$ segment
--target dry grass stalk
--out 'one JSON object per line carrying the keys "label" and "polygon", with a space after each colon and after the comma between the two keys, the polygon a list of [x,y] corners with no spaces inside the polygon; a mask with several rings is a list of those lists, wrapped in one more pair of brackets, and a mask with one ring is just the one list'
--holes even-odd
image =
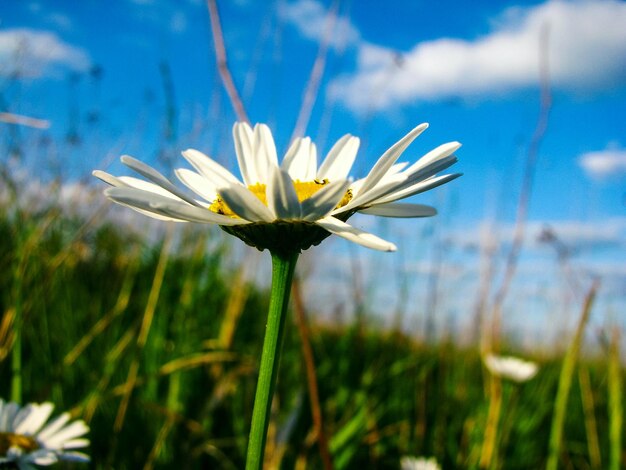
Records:
{"label": "dry grass stalk", "polygon": [[217,65],[219,73],[230,100],[238,119],[244,122],[249,122],[249,120],[229,69],[228,65],[227,58],[217,5],[215,0],[207,0],[207,4],[209,12],[216,56]]}
{"label": "dry grass stalk", "polygon": [[292,296],[295,313],[296,321],[301,341],[301,350],[303,355],[305,366],[309,398],[315,436],[316,434],[320,454],[325,470],[333,470],[333,465],[331,455],[328,446],[328,440],[324,428],[323,417],[321,409],[314,356],[310,338],[310,330],[308,326],[306,311],[302,297],[300,279],[296,276],[293,281],[292,288]]}
{"label": "dry grass stalk", "polygon": [[12,113],[8,112],[0,112],[0,122],[11,124],[20,125],[33,128],[42,129],[48,129],[51,125],[49,120],[41,119],[34,118],[22,115]]}

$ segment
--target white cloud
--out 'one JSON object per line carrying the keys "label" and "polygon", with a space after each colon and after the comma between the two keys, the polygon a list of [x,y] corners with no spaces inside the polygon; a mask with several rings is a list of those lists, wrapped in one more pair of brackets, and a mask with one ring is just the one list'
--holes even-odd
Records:
{"label": "white cloud", "polygon": [[67,69],[77,71],[86,71],[90,65],[90,58],[84,49],[66,43],[59,38],[57,34],[53,32],[24,28],[0,30],[0,76],[17,76],[23,78],[37,78],[43,76],[57,76],[60,69]]}
{"label": "white cloud", "polygon": [[[547,237],[553,235],[560,244],[578,254],[584,251],[592,251],[598,248],[611,248],[622,249],[626,243],[626,217],[617,217],[607,219],[590,221],[568,220],[532,220],[527,222],[524,244],[526,252],[539,250],[545,251]],[[456,230],[448,235],[447,240],[451,245],[464,249],[485,249],[487,243],[493,249],[510,244],[514,237],[515,227],[511,224],[496,224],[486,220],[477,224],[471,229]]]}
{"label": "white cloud", "polygon": [[[327,27],[327,18],[328,12],[322,4],[315,0],[298,0],[291,3],[284,3],[280,4],[278,12],[280,17],[286,22],[295,26],[302,35],[307,38],[312,40],[321,41],[326,33]],[[333,26],[332,35],[330,43],[335,47],[342,48],[349,44],[356,44],[360,39],[360,35],[357,29],[345,18],[340,17],[336,18]]]}
{"label": "white cloud", "polygon": [[409,51],[405,53],[378,45],[360,44],[356,73],[338,78],[333,84],[330,91],[354,111],[385,108],[418,100],[434,100],[443,98],[481,96],[506,92],[538,84],[539,78],[539,58],[541,31],[548,27],[548,52],[551,86],[577,92],[591,92],[624,85],[626,77],[626,3],[616,0],[594,1],[570,1],[554,0],[535,7],[509,9],[494,23],[492,32],[474,40],[443,38],[417,44]]}
{"label": "white cloud", "polygon": [[581,155],[578,159],[579,164],[589,176],[596,178],[603,178],[611,176],[626,174],[626,149],[612,148],[611,146],[605,150],[588,152]]}

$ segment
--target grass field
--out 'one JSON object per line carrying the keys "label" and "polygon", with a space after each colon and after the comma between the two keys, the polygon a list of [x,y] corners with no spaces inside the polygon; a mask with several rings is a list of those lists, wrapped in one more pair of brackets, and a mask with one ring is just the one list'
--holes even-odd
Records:
{"label": "grass field", "polygon": [[[81,218],[67,216],[54,204],[35,213],[5,205],[0,216],[0,397],[26,402],[53,401],[59,410],[67,409],[90,424],[92,468],[239,468],[243,467],[269,293],[247,282],[231,261],[231,242],[219,231],[181,225],[153,245],[108,223],[93,224]],[[451,342],[423,345],[402,332],[370,326],[367,312],[351,325],[333,327],[314,321],[318,312],[308,311],[308,334],[297,327],[290,314],[269,433],[266,461],[268,468],[323,468],[319,439],[326,440],[334,469],[398,468],[402,455],[434,456],[444,468],[479,468],[493,391],[477,347],[460,348]],[[544,468],[555,451],[559,468],[618,468],[623,459],[621,427],[623,375],[616,340],[596,357],[573,362],[577,349],[564,357],[530,357],[541,366],[536,378],[521,384],[498,380],[501,404],[491,468]],[[311,343],[319,399],[311,400],[310,382],[305,379],[313,364],[303,359],[302,337]],[[563,411],[561,447],[552,451],[550,444],[559,405]],[[311,404],[318,405],[323,420],[321,436],[312,417]],[[262,256],[261,263],[269,263],[269,256]]]}

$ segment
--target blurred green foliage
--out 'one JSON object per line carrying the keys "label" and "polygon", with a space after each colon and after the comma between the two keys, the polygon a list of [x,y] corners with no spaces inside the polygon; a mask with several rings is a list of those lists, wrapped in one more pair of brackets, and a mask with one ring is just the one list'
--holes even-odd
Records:
{"label": "blurred green foliage", "polygon": [[[109,223],[92,224],[80,218],[66,217],[53,207],[35,213],[0,208],[0,313],[5,319],[20,304],[22,319],[23,402],[50,401],[88,421],[90,428],[92,468],[136,469],[140,468],[235,469],[243,466],[268,300],[267,292],[245,282],[229,262],[230,242],[217,230],[178,225],[171,250],[162,252],[162,243],[149,244]],[[402,455],[434,456],[446,468],[474,468],[478,463],[488,405],[485,395],[485,374],[476,348],[461,348],[449,342],[422,345],[402,332],[383,329],[366,321],[344,326],[318,325],[311,311],[311,339],[316,359],[321,407],[335,469],[397,468]],[[545,463],[561,359],[533,357],[542,365],[538,376],[525,385],[505,383],[497,460],[503,468],[541,468]],[[269,437],[268,458],[281,468],[322,468],[309,409],[304,367],[297,330],[289,318]],[[580,388],[574,380],[565,421],[565,435],[561,461],[563,468],[591,468]],[[609,428],[606,362],[601,358],[583,361],[590,373],[591,397],[602,458],[609,460]],[[145,346],[137,343],[158,264],[161,257],[167,264]],[[0,357],[0,397],[9,398],[11,384],[10,333],[0,340],[8,354]],[[118,417],[132,363],[139,365],[126,414]],[[233,327],[232,341],[222,335],[227,324]],[[246,291],[239,306],[232,300]],[[269,263],[269,256],[262,256],[260,263]]]}

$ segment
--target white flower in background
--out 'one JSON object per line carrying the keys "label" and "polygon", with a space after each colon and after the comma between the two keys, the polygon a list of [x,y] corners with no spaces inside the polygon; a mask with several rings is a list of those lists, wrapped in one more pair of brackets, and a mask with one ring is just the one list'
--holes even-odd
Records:
{"label": "white flower in background", "polygon": [[196,150],[185,150],[183,155],[196,171],[180,169],[174,171],[179,180],[195,194],[191,197],[154,169],[129,156],[122,156],[122,162],[150,181],[125,176],[116,177],[101,171],[94,171],[94,175],[114,187],[104,191],[109,199],[150,216],[161,219],[182,222],[213,223],[257,248],[288,252],[299,251],[318,244],[332,233],[369,248],[394,252],[396,245],[347,224],[346,220],[356,212],[387,217],[424,217],[436,215],[436,209],[425,205],[395,202],[446,183],[460,174],[435,175],[458,161],[453,154],[461,145],[456,142],[444,144],[431,151],[411,165],[396,161],[414,139],[428,127],[426,123],[415,128],[383,154],[365,178],[352,181],[349,176],[359,145],[359,139],[347,134],[334,145],[319,167],[316,148],[309,137],[295,139],[280,164],[272,135],[267,125],[258,124],[253,128],[246,123],[235,123],[233,133],[236,153],[243,182],[220,164]]}
{"label": "white flower in background", "polygon": [[83,437],[89,432],[88,426],[81,420],[70,422],[70,413],[63,413],[46,425],[54,407],[52,403],[30,404],[21,408],[18,404],[0,399],[0,468],[5,464],[14,465],[21,470],[34,469],[32,464],[46,466],[62,461],[89,462],[89,456],[74,450],[89,446],[89,440]]}
{"label": "white flower in background", "polygon": [[538,366],[536,363],[527,361],[514,357],[497,356],[492,354],[487,354],[484,359],[485,365],[491,374],[517,382],[524,382],[533,378],[538,371]]}
{"label": "white flower in background", "polygon": [[419,457],[419,458],[408,456],[402,457],[400,462],[401,470],[441,470],[441,468],[434,457],[429,458]]}

